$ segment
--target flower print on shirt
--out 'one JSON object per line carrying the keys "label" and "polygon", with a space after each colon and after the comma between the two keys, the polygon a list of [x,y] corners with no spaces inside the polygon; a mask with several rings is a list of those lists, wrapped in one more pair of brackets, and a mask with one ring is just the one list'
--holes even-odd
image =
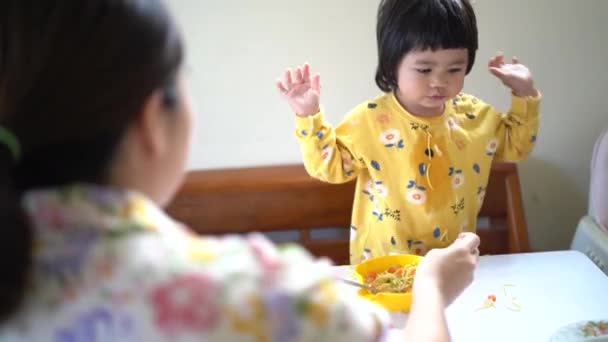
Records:
{"label": "flower print on shirt", "polygon": [[270,337],[265,325],[267,313],[266,306],[263,300],[258,295],[250,294],[247,302],[249,307],[243,308],[234,308],[230,307],[226,309],[226,315],[231,324],[233,330],[253,337],[252,341],[270,341]]}
{"label": "flower print on shirt", "polygon": [[400,149],[404,148],[404,141],[401,137],[399,130],[395,129],[390,129],[380,134],[379,139],[384,145],[385,147],[390,148],[394,147],[398,149]]}
{"label": "flower print on shirt", "polygon": [[370,165],[371,167],[377,171],[381,171],[382,170],[381,166],[379,162],[375,160],[371,160]]}
{"label": "flower print on shirt", "polygon": [[425,203],[427,198],[426,193],[426,188],[417,184],[415,180],[411,180],[408,185],[407,190],[408,188],[408,191],[406,195],[406,200],[413,204],[423,204]]}
{"label": "flower print on shirt", "polygon": [[465,209],[465,202],[464,198],[462,198],[459,200],[454,204],[451,207],[455,215],[457,215]]}
{"label": "flower print on shirt", "polygon": [[410,253],[415,255],[422,256],[426,255],[429,249],[428,248],[422,241],[418,240],[408,240],[408,248]]}
{"label": "flower print on shirt", "polygon": [[353,164],[351,155],[347,151],[343,151],[341,152],[342,162],[342,169],[346,176],[351,176],[353,173]]}
{"label": "flower print on shirt", "polygon": [[493,138],[487,143],[486,148],[486,154],[489,156],[494,156],[499,146],[499,141],[497,138]]}
{"label": "flower print on shirt", "polygon": [[437,227],[434,229],[433,230],[433,237],[438,240],[441,235],[441,228]]}
{"label": "flower print on shirt", "polygon": [[384,184],[382,181],[375,181],[374,183],[375,193],[377,194],[378,198],[385,198],[388,196],[389,190]]}
{"label": "flower print on shirt", "polygon": [[377,122],[381,124],[389,124],[391,121],[391,119],[389,115],[385,114],[379,114],[377,117]]}
{"label": "flower print on shirt", "polygon": [[333,156],[334,150],[331,146],[327,145],[325,145],[321,150],[321,156],[323,160],[324,163],[328,163],[331,159]]}
{"label": "flower print on shirt", "polygon": [[383,221],[384,217],[384,214],[381,208],[376,204],[374,204],[374,208],[372,212],[372,215],[377,218],[378,221]]}
{"label": "flower print on shirt", "polygon": [[389,190],[381,180],[375,180],[371,179],[373,180],[368,181],[365,186],[362,192],[373,202],[379,198],[384,198],[388,196]]}
{"label": "flower print on shirt", "polygon": [[392,219],[398,222],[402,221],[401,220],[401,210],[397,209],[394,209],[394,210],[388,207],[386,207],[384,211],[384,216]]}
{"label": "flower print on shirt", "polygon": [[221,317],[220,309],[216,302],[218,290],[211,279],[201,274],[184,274],[178,276],[155,288],[150,295],[150,299],[155,309],[155,321],[158,328],[163,331],[169,333],[177,332],[181,330],[204,331],[209,331],[216,327],[220,321]]}
{"label": "flower print on shirt", "polygon": [[135,323],[133,319],[125,314],[121,314],[104,307],[96,307],[80,315],[67,326],[62,327],[54,333],[53,341],[109,341],[124,342],[137,340]]}
{"label": "flower print on shirt", "polygon": [[439,241],[444,242],[448,239],[448,230],[443,230],[439,227],[436,227],[433,231],[432,233],[434,238]]}
{"label": "flower print on shirt", "polygon": [[271,330],[273,333],[273,340],[280,341],[290,341],[296,338],[299,332],[299,321],[300,317],[297,316],[294,307],[292,299],[288,296],[277,292],[278,293],[271,293],[263,299],[265,305],[270,314],[267,324],[268,322],[271,326]]}
{"label": "flower print on shirt", "polygon": [[325,282],[320,284],[315,290],[314,294],[305,300],[300,301],[299,305],[298,305],[301,312],[319,327],[323,327],[327,326],[329,313],[328,309],[335,303],[337,296],[336,286],[331,282]]}
{"label": "flower print on shirt", "polygon": [[48,275],[67,277],[79,276],[84,271],[83,266],[89,261],[89,257],[93,249],[99,241],[99,233],[94,230],[73,231],[69,240],[61,239],[60,234],[55,237],[45,235],[45,243],[54,245],[61,244],[62,248],[58,250],[53,250],[42,247],[38,249],[38,264],[41,271]]}
{"label": "flower print on shirt", "polygon": [[367,182],[362,192],[364,194],[369,198],[369,200],[373,202],[375,198],[374,195],[374,193],[373,180],[369,180],[371,181]]}
{"label": "flower print on shirt", "polygon": [[461,169],[457,169],[453,167],[450,167],[449,170],[448,174],[452,179],[452,185],[453,189],[457,189],[462,187],[463,186],[465,182],[465,178],[462,170]]}
{"label": "flower print on shirt", "polygon": [[479,164],[478,163],[474,163],[473,165],[473,169],[475,173],[480,174],[481,172],[481,168]]}

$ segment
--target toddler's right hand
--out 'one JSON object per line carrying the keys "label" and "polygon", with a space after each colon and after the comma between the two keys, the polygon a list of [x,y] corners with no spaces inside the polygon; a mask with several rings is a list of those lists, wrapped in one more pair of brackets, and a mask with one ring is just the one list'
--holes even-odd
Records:
{"label": "toddler's right hand", "polygon": [[470,285],[473,280],[473,274],[478,262],[479,254],[478,248],[480,241],[478,236],[472,233],[462,233],[454,243],[446,248],[440,249],[434,249],[428,252],[426,256],[417,269],[414,285],[414,297],[417,292],[432,291],[437,291],[442,297],[444,305],[447,307]]}
{"label": "toddler's right hand", "polygon": [[304,117],[314,115],[320,111],[320,75],[318,74],[311,77],[310,68],[309,64],[305,64],[296,68],[296,70],[287,69],[285,73],[285,80],[277,79],[277,87],[286,98],[293,111],[298,115]]}

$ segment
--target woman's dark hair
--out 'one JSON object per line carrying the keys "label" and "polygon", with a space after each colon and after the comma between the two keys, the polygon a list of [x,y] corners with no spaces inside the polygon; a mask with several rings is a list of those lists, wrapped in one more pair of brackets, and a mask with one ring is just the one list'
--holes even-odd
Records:
{"label": "woman's dark hair", "polygon": [[381,90],[388,92],[397,89],[397,69],[404,56],[411,51],[463,48],[468,49],[468,65],[466,71],[467,75],[473,66],[478,45],[478,34],[475,14],[469,0],[381,0],[377,16],[377,27],[378,65],[375,78],[376,83]]}
{"label": "woman's dark hair", "polygon": [[21,158],[16,160],[5,145],[0,144],[0,224],[3,229],[0,247],[0,269],[3,273],[0,282],[0,320],[6,319],[21,305],[31,269],[33,233],[21,208],[21,195],[29,189],[59,186],[79,182],[107,184],[109,165],[126,129],[142,111],[146,100],[157,90],[163,90],[166,98],[165,105],[175,104],[175,83],[183,53],[180,35],[162,0],[3,0],[0,4],[0,125],[15,134],[21,146]]}

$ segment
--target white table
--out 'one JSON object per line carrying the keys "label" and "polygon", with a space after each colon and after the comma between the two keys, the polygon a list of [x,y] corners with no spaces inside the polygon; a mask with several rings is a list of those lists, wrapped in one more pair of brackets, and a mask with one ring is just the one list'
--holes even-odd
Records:
{"label": "white table", "polygon": [[[481,257],[474,282],[447,310],[447,316],[450,333],[454,341],[547,341],[555,331],[564,326],[578,321],[603,319],[608,321],[608,278],[584,255],[576,251],[551,252]],[[497,296],[496,307],[477,311],[489,294],[493,294]],[[392,314],[395,327],[403,327],[407,318],[405,314]],[[516,301],[521,307],[521,311],[517,312],[506,309],[512,302],[512,297],[517,297]],[[336,272],[344,276],[352,274],[352,267],[337,267]],[[344,290],[357,291],[352,286],[342,285]],[[504,287],[511,283],[514,287]]]}

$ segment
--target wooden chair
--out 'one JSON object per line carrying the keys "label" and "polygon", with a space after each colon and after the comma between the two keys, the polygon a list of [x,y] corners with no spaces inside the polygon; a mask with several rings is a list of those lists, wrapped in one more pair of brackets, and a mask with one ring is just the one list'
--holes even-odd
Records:
{"label": "wooden chair", "polygon": [[[285,165],[252,168],[194,171],[188,174],[182,187],[168,209],[171,216],[187,224],[198,233],[207,235],[236,234],[258,231],[264,233],[297,232],[293,239],[315,255],[328,257],[338,264],[349,264],[349,231],[355,183],[336,185],[320,182],[309,177],[302,165]],[[503,163],[493,166],[484,204],[480,214],[488,225],[477,230],[482,240],[481,254],[495,254],[524,252],[529,250],[528,233],[522,203],[518,173],[515,165]],[[336,237],[319,239],[315,237],[315,230],[329,227],[339,229],[344,233]]]}
{"label": "wooden chair", "polygon": [[[479,214],[477,231],[482,241],[480,248],[481,254],[504,254],[530,252],[529,238],[522,197],[517,165],[513,163],[494,163],[492,167],[483,206]],[[483,220],[489,224],[483,225]]]}

